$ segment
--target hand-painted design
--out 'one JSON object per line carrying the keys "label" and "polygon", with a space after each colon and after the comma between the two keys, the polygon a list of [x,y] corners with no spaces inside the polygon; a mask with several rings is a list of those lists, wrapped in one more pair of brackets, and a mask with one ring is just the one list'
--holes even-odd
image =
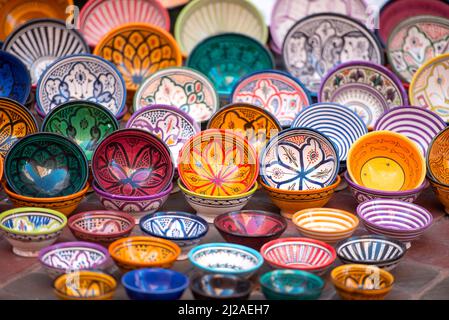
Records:
{"label": "hand-painted design", "polygon": [[[70,271],[90,269],[94,268],[99,265],[103,264],[107,257],[106,253],[92,247],[84,246],[80,243],[77,247],[77,242],[73,242],[73,246],[69,246],[70,242],[63,244],[66,246],[58,247],[58,244],[54,245],[54,249],[49,251],[42,255],[41,262],[53,269],[58,269],[62,271]],[[52,247],[48,248],[52,249]]]}
{"label": "hand-painted design", "polygon": [[66,273],[57,278],[54,283],[55,293],[60,299],[67,300],[111,300],[117,286],[116,281],[113,277],[105,273],[96,271],[81,271],[77,270],[77,271]]}
{"label": "hand-painted design", "polygon": [[51,232],[55,230],[60,228],[62,224],[65,224],[65,220],[55,215],[35,212],[31,211],[24,213],[18,213],[7,217],[1,221],[2,226],[12,230],[12,231],[23,232],[39,233],[44,232]]}
{"label": "hand-painted design", "polygon": [[25,104],[29,96],[31,89],[31,80],[30,75],[26,66],[21,60],[11,53],[4,51],[0,51],[0,97],[9,98],[23,104]]}
{"label": "hand-painted design", "polygon": [[309,90],[314,93],[318,92],[322,80],[331,69],[340,64],[351,61],[367,61],[379,64],[383,63],[383,54],[380,45],[375,37],[370,33],[368,29],[356,21],[344,16],[332,14],[319,14],[313,16],[307,17],[302,20],[297,22],[288,33],[285,39],[283,47],[283,57],[284,63],[288,71],[306,85]]}
{"label": "hand-painted design", "polygon": [[449,186],[449,158],[448,154],[449,146],[449,129],[447,128],[442,131],[434,138],[429,147],[426,162],[427,160],[427,167],[429,175],[435,180],[440,183],[446,186]]}

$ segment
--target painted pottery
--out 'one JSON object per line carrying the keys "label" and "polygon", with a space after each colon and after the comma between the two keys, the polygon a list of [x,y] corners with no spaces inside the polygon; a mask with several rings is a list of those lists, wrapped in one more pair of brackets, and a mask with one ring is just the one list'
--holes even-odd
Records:
{"label": "painted pottery", "polygon": [[110,300],[113,298],[117,284],[115,279],[109,275],[104,273],[89,271],[77,271],[66,274],[63,274],[54,281],[54,291],[57,297],[63,300]]}
{"label": "painted pottery", "polygon": [[195,299],[200,300],[247,300],[249,297],[253,287],[250,280],[237,276],[225,274],[196,274],[191,280],[190,285],[190,289]]}
{"label": "painted pottery", "polygon": [[26,66],[21,60],[11,53],[4,51],[0,51],[0,98],[8,98],[16,101],[21,104],[25,104],[31,91],[31,80],[30,75]]}
{"label": "painted pottery", "polygon": [[449,214],[449,186],[446,186],[433,180],[434,179],[429,178],[430,183],[435,194],[440,202],[444,207],[444,211],[448,214]]}
{"label": "painted pottery", "polygon": [[165,8],[170,9],[174,9],[183,5],[189,2],[189,0],[159,0],[159,1]]}

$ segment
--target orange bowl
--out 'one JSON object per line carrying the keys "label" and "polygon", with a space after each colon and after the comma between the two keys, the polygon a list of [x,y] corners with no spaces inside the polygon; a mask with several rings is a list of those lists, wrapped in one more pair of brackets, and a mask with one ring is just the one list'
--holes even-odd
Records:
{"label": "orange bowl", "polygon": [[54,282],[54,291],[57,297],[63,300],[112,300],[117,284],[115,279],[111,276],[104,273],[82,270],[64,274],[57,278]]}

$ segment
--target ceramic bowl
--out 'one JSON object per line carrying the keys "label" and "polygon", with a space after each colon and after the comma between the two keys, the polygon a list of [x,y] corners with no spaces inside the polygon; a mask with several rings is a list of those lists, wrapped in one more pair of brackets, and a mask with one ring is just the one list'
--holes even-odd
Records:
{"label": "ceramic bowl", "polygon": [[254,210],[241,210],[222,214],[216,217],[214,221],[214,225],[224,239],[228,242],[244,245],[257,250],[265,243],[274,239],[278,239],[287,228],[287,221],[278,214],[264,211]]}
{"label": "ceramic bowl", "polygon": [[273,203],[280,209],[281,215],[291,220],[292,215],[297,212],[304,209],[324,207],[332,197],[338,186],[340,185],[341,179],[338,174],[333,184],[327,187],[319,189],[294,191],[284,190],[274,188],[267,185],[262,181],[259,182]]}
{"label": "ceramic bowl", "polygon": [[42,249],[39,253],[39,261],[51,278],[54,279],[63,274],[75,271],[91,269],[105,270],[110,262],[110,257],[107,249],[99,245],[87,242],[62,242]]}
{"label": "ceramic bowl", "polygon": [[73,235],[79,240],[102,244],[102,245],[106,246],[118,239],[129,236],[133,229],[135,224],[135,221],[133,216],[124,212],[110,211],[96,210],[78,213],[70,217],[68,221],[68,226]]}
{"label": "ceramic bowl", "polygon": [[433,180],[445,186],[449,186],[449,177],[448,173],[449,169],[449,157],[447,154],[447,152],[449,145],[448,139],[449,135],[449,128],[446,128],[437,134],[433,139],[429,147],[428,152],[426,156],[426,163],[427,167],[428,175]]}
{"label": "ceramic bowl", "polygon": [[354,143],[349,151],[347,163],[348,172],[351,179],[357,184],[368,188],[385,191],[404,191],[416,189],[424,182],[426,174],[425,162],[420,150],[415,143],[403,135],[389,131],[376,131],[367,134],[360,138]]}
{"label": "ceramic bowl", "polygon": [[173,184],[170,184],[167,189],[157,194],[146,196],[132,196],[134,197],[126,196],[114,195],[104,191],[98,187],[95,181],[92,186],[93,189],[99,198],[102,205],[108,210],[127,212],[131,214],[134,218],[136,223],[139,223],[141,217],[157,211],[164,205],[173,189]]}
{"label": "ceramic bowl", "polygon": [[389,272],[375,266],[371,266],[354,264],[349,264],[340,266],[332,270],[331,275],[331,280],[334,285],[337,292],[342,299],[347,300],[383,300],[386,295],[391,291],[394,281],[394,277]]}
{"label": "ceramic bowl", "polygon": [[300,233],[305,237],[323,241],[332,244],[352,236],[359,224],[359,219],[352,213],[342,210],[330,208],[313,208],[299,211],[293,215],[292,220]]}
{"label": "ceramic bowl", "polygon": [[21,60],[11,53],[4,51],[0,51],[0,80],[1,78],[0,87],[0,97],[9,98],[22,104],[25,104],[31,91],[31,80],[29,72],[25,64]]}
{"label": "ceramic bowl", "polygon": [[394,200],[386,200],[378,199],[364,202],[357,207],[357,213],[359,217],[364,224],[366,229],[371,233],[387,236],[405,243],[409,246],[410,242],[420,237],[432,225],[433,217],[429,211],[415,204]]}
{"label": "ceramic bowl", "polygon": [[130,271],[123,275],[121,282],[124,287],[129,298],[133,300],[178,300],[189,285],[189,278],[185,275],[176,271],[158,268],[153,268],[149,269],[142,269]]}
{"label": "ceramic bowl", "polygon": [[24,106],[13,100],[5,98],[0,98],[0,118],[1,122],[0,127],[0,156],[4,158],[14,143],[25,136],[38,132],[37,122],[31,112]]}
{"label": "ceramic bowl", "polygon": [[0,228],[7,241],[12,245],[14,253],[19,256],[28,257],[36,257],[41,249],[54,243],[58,238],[62,232],[62,230],[67,223],[67,218],[61,213],[57,211],[47,209],[27,207],[29,208],[12,209],[3,212],[0,216]]}
{"label": "ceramic bowl", "polygon": [[5,159],[5,174],[6,180],[12,191],[18,194],[25,196],[39,198],[62,197],[74,194],[82,190],[85,186],[88,179],[89,171],[87,158],[81,148],[76,144],[67,138],[53,133],[36,133],[25,137],[20,140],[11,147]]}
{"label": "ceramic bowl", "polygon": [[270,52],[265,48],[263,44],[252,38],[241,34],[227,33],[223,33],[206,38],[197,44],[190,54],[187,60],[186,65],[201,72],[210,78],[219,94],[226,97],[230,94],[232,89],[241,78],[253,72],[268,69],[274,69],[274,61]]}
{"label": "ceramic bowl", "polygon": [[59,276],[54,282],[54,291],[57,297],[63,300],[110,300],[113,298],[117,284],[115,279],[111,276],[104,273],[89,271],[77,271]]}
{"label": "ceramic bowl", "polygon": [[250,280],[237,276],[225,274],[198,274],[192,278],[190,284],[190,289],[195,299],[200,300],[247,300],[249,297],[253,287]]}
{"label": "ceramic bowl", "polygon": [[273,270],[275,271],[268,272],[261,276],[259,280],[264,296],[270,300],[315,300],[319,298],[324,285],[324,281],[319,276],[305,271],[297,270]]}
{"label": "ceramic bowl", "polygon": [[264,260],[260,253],[255,250],[245,246],[235,244],[223,243],[209,243],[197,246],[189,252],[188,257],[193,266],[205,273],[233,275],[248,278],[254,274],[263,264]]}
{"label": "ceramic bowl", "polygon": [[336,258],[336,253],[333,247],[321,241],[307,238],[283,238],[268,242],[261,248],[260,252],[269,265],[275,268],[301,270],[319,274],[323,273],[332,265]]}
{"label": "ceramic bowl", "polygon": [[42,127],[42,131],[47,132],[51,132],[59,134],[68,138],[80,146],[85,154],[88,161],[90,162],[92,158],[93,152],[98,145],[106,136],[119,129],[119,125],[117,120],[113,114],[106,108],[98,103],[86,101],[71,101],[60,105],[48,113],[43,122]]}
{"label": "ceramic bowl", "polygon": [[407,250],[405,245],[401,242],[388,237],[373,235],[366,235],[349,238],[340,242],[336,246],[337,257],[345,264],[356,264],[373,265],[386,270],[390,270],[394,269],[404,256]]}
{"label": "ceramic bowl", "polygon": [[159,1],[165,8],[170,9],[176,9],[181,6],[185,5],[190,0],[159,0]]}
{"label": "ceramic bowl", "polygon": [[429,179],[430,183],[435,194],[440,202],[443,206],[446,213],[449,214],[449,187],[441,184],[430,178]]}
{"label": "ceramic bowl", "polygon": [[166,268],[170,268],[180,254],[181,250],[178,245],[171,241],[166,240],[154,237],[138,236],[123,238],[112,243],[109,247],[109,252],[118,267],[124,272],[135,269],[155,267]]}
{"label": "ceramic bowl", "polygon": [[246,206],[258,188],[257,181],[249,191],[239,195],[229,196],[207,196],[192,192],[187,189],[179,179],[178,181],[178,186],[183,194],[188,204],[195,210],[197,215],[201,217],[209,223],[213,223],[215,218],[219,215],[225,213],[240,210]]}

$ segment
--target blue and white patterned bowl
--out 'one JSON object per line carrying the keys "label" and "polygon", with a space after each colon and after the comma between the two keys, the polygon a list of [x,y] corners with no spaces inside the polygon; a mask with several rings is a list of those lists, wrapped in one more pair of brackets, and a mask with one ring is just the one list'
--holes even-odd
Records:
{"label": "blue and white patterned bowl", "polygon": [[0,51],[0,97],[9,98],[23,104],[25,104],[30,94],[31,88],[31,77],[25,64],[15,56],[5,51]]}

